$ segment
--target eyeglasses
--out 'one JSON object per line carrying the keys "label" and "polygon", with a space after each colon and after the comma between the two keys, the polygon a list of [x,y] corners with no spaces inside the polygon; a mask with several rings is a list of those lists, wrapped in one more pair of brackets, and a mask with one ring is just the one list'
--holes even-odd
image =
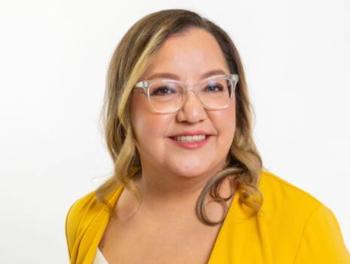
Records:
{"label": "eyeglasses", "polygon": [[146,80],[138,82],[135,86],[135,88],[143,89],[144,93],[147,97],[152,108],[155,113],[172,113],[177,111],[182,108],[185,101],[186,95],[191,90],[199,99],[206,110],[219,110],[227,108],[229,106],[239,79],[237,74],[231,74],[229,75],[219,75],[210,77],[196,84],[190,85],[184,83],[180,81],[168,79],[162,79]]}

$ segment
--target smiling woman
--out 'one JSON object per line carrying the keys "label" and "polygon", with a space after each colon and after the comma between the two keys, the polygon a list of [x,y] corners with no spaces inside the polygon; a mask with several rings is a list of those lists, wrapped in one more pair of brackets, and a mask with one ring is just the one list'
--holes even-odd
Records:
{"label": "smiling woman", "polygon": [[307,193],[265,170],[252,137],[251,108],[243,68],[237,50],[229,36],[219,26],[191,11],[174,9],[155,12],[143,18],[131,27],[119,44],[112,58],[108,74],[104,117],[107,144],[115,166],[113,176],[97,189],[76,201],[68,212],[66,224],[66,234],[71,263],[290,263],[350,263],[350,258],[346,248],[336,219],[331,210]]}

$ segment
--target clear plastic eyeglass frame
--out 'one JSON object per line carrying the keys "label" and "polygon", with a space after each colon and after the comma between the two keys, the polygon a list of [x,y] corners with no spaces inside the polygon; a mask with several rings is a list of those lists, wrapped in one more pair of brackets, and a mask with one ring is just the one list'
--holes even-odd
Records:
{"label": "clear plastic eyeglass frame", "polygon": [[154,113],[164,113],[162,114],[170,113],[174,113],[181,109],[186,101],[184,95],[182,98],[182,103],[175,109],[171,111],[160,111],[154,107],[151,101],[151,97],[149,91],[152,84],[160,80],[169,82],[174,84],[178,84],[184,88],[185,94],[191,91],[195,94],[205,109],[210,110],[221,110],[226,108],[230,105],[228,104],[221,107],[212,108],[208,107],[203,103],[201,99],[197,94],[195,88],[213,79],[222,78],[230,81],[230,98],[232,98],[234,94],[236,86],[239,80],[238,74],[231,74],[229,75],[218,75],[212,76],[201,81],[195,84],[190,85],[180,81],[171,79],[160,79],[146,80],[140,81],[136,84],[134,88],[142,89],[149,102],[150,106],[151,106]]}

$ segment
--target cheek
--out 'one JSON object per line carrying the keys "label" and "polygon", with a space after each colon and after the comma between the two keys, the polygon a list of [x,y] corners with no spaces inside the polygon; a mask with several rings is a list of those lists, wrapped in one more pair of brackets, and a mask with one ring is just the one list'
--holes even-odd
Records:
{"label": "cheek", "polygon": [[135,95],[132,100],[131,105],[131,119],[132,127],[136,137],[136,140],[143,143],[164,137],[166,134],[167,128],[169,124],[169,116],[165,115],[161,115],[152,113],[149,105],[145,97],[144,99],[142,95]]}
{"label": "cheek", "polygon": [[222,139],[226,141],[231,140],[233,139],[236,126],[236,116],[235,105],[233,105],[228,108],[224,110],[221,111],[213,112],[212,120],[217,131],[222,137]]}
{"label": "cheek", "polygon": [[142,114],[142,116],[137,116],[133,122],[133,127],[137,139],[149,140],[151,141],[155,139],[163,138],[166,134],[166,129],[169,122],[161,118],[149,115]]}

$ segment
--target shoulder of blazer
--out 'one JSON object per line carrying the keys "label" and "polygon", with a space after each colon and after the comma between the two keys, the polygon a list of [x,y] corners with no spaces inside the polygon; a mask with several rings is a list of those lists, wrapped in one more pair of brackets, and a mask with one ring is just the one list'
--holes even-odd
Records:
{"label": "shoulder of blazer", "polygon": [[65,228],[67,243],[70,257],[74,245],[77,238],[80,237],[89,224],[91,222],[103,205],[97,202],[96,198],[96,194],[94,191],[85,195],[73,203],[68,212],[66,217]]}

